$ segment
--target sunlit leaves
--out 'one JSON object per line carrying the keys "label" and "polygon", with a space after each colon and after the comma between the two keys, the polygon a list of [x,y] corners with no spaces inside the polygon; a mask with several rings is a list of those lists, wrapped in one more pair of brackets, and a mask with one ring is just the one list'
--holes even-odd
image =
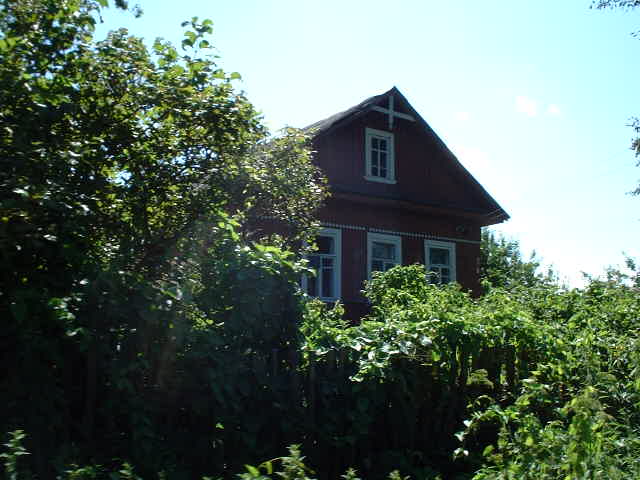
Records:
{"label": "sunlit leaves", "polygon": [[493,478],[636,478],[640,473],[640,466],[637,461],[640,444],[638,433],[640,399],[637,378],[639,332],[637,323],[640,313],[640,297],[636,286],[626,283],[626,277],[612,276],[606,281],[592,280],[583,291],[554,291],[547,288],[545,295],[519,296],[534,313],[546,310],[553,314],[540,317],[551,323],[556,343],[524,382],[514,404],[502,404],[497,400],[489,407],[478,408],[466,433],[470,435],[482,426],[499,424],[500,428],[498,442],[486,453],[487,465],[476,474],[476,479]]}

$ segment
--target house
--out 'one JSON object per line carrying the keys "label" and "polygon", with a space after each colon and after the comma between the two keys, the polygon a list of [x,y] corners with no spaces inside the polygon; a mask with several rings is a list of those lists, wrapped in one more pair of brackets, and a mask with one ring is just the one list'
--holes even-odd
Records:
{"label": "house", "polygon": [[479,288],[480,228],[506,221],[510,217],[463,166],[396,87],[384,93],[370,98],[351,108],[307,127],[312,133],[316,161],[326,174],[332,195],[318,215],[323,227],[317,238],[318,251],[308,259],[317,272],[317,277],[303,279],[303,287],[307,293],[327,301],[342,300],[350,318],[358,318],[368,310],[366,300],[362,295],[363,282],[376,270],[384,271],[398,264],[424,263],[435,282],[457,282],[464,288],[478,294]]}

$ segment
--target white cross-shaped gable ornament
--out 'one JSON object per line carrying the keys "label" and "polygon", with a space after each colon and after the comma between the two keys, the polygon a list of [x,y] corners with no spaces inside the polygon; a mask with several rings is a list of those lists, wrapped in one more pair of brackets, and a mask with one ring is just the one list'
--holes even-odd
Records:
{"label": "white cross-shaped gable ornament", "polygon": [[371,109],[386,114],[388,117],[389,130],[393,129],[394,118],[400,118],[411,121],[415,121],[415,118],[413,116],[403,113],[394,110],[394,95],[390,94],[388,97],[388,108],[373,105]]}

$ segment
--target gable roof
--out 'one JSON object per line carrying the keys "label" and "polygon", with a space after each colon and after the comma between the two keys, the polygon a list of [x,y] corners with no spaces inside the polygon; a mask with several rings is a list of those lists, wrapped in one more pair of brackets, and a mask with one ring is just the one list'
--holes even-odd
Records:
{"label": "gable roof", "polygon": [[428,136],[432,138],[438,147],[451,162],[452,166],[458,171],[491,207],[490,211],[484,214],[487,220],[486,225],[504,222],[510,218],[506,212],[462,164],[435,132],[420,115],[409,103],[399,90],[395,86],[386,92],[368,98],[353,107],[307,126],[303,130],[310,133],[313,138],[319,138],[369,112],[383,101],[391,96],[407,111],[414,117],[415,121],[423,127]]}

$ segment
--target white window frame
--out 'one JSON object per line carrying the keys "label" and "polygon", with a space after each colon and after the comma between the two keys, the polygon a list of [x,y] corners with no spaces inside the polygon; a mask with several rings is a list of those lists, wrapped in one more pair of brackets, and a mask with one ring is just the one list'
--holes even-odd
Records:
{"label": "white window frame", "polygon": [[[326,257],[331,256],[334,258],[334,290],[335,296],[331,297],[315,297],[323,301],[332,302],[339,300],[341,297],[341,277],[342,273],[341,254],[341,240],[342,232],[340,229],[330,228],[323,228],[318,231],[317,236],[321,236],[332,237],[334,240],[335,254],[318,254],[322,259],[322,255]],[[303,275],[301,283],[302,290],[305,294],[307,291],[307,276]],[[320,286],[321,285],[322,279],[322,272],[319,272],[317,278]]]}
{"label": "white window frame", "polygon": [[[365,174],[364,178],[369,181],[393,184],[396,184],[395,169],[395,158],[394,137],[393,133],[369,128],[365,128]],[[387,174],[385,177],[379,176],[374,176],[372,173],[372,163],[371,140],[372,137],[384,138],[387,142],[388,147],[387,154]]]}
{"label": "white window frame", "polygon": [[372,270],[372,264],[373,242],[392,244],[396,247],[397,256],[395,264],[398,265],[402,265],[402,237],[400,236],[369,232],[367,234],[367,274],[369,279],[371,278]]}
{"label": "white window frame", "polygon": [[450,270],[450,283],[456,282],[457,277],[456,264],[456,244],[452,242],[439,241],[426,239],[424,242],[424,254],[425,264],[427,272],[432,272],[432,266],[430,263],[429,247],[437,248],[449,250],[450,265],[447,266]]}

